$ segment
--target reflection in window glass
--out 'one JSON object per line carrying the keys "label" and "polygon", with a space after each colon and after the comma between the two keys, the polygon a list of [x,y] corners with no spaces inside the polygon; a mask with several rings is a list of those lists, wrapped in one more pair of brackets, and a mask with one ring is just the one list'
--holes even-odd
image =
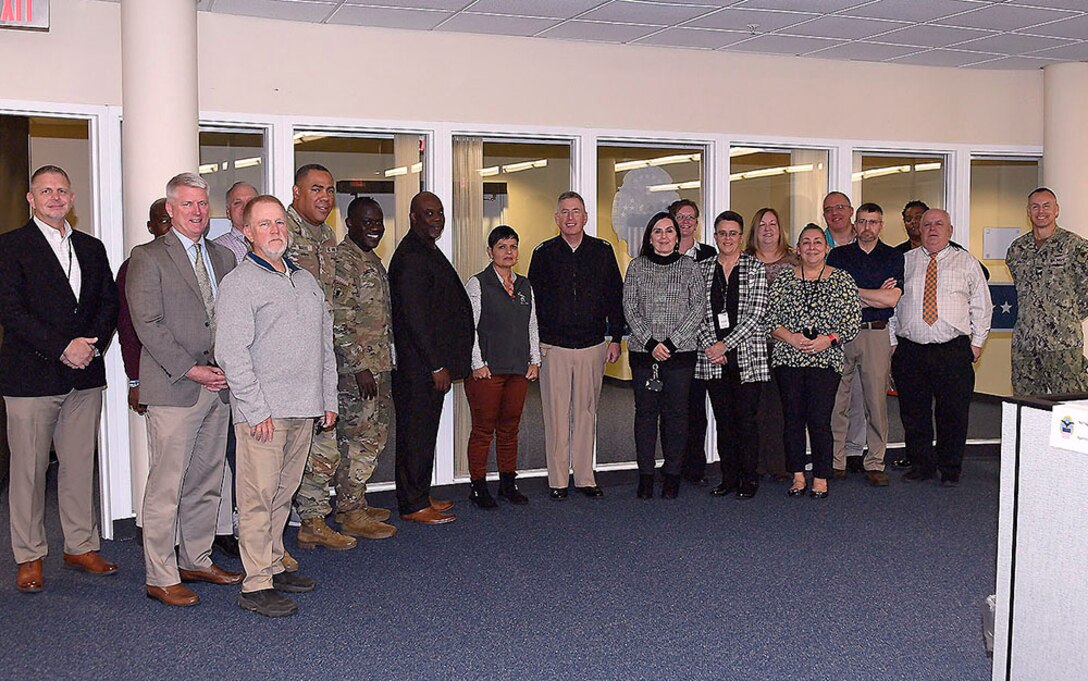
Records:
{"label": "reflection in window glass", "polygon": [[[534,247],[557,234],[553,217],[558,195],[571,188],[571,151],[569,143],[539,143],[516,140],[487,139],[476,136],[455,136],[453,140],[453,210],[446,213],[452,217],[454,264],[463,281],[480,272],[489,263],[486,252],[487,236],[494,227],[503,224],[513,227],[519,236],[519,262],[514,271],[527,275]],[[529,388],[520,424],[519,439],[519,469],[545,469],[547,464],[544,447],[543,420],[539,384],[533,381]],[[458,384],[454,387],[455,476],[467,476],[467,441],[471,426],[470,413],[462,386]],[[489,470],[495,471],[495,457],[489,457]]]}
{"label": "reflection in window glass", "polygon": [[251,184],[261,193],[267,192],[267,151],[265,145],[265,134],[263,130],[247,130],[205,127],[199,132],[199,174],[209,185],[209,198],[213,220],[212,231],[216,234],[229,230],[229,221],[225,222],[225,228],[221,228],[219,219],[226,220],[225,194],[234,183],[241,181]]}
{"label": "reflection in window glass", "polygon": [[902,211],[909,201],[920,200],[932,208],[946,209],[945,194],[946,158],[942,155],[917,155],[907,156],[854,152],[852,204],[856,207],[864,202],[872,202],[881,206],[884,211],[884,227],[880,238],[892,247],[908,239],[902,216]]}
{"label": "reflection in window glass", "polygon": [[424,188],[424,139],[418,134],[367,135],[338,132],[296,130],[294,137],[294,169],[309,163],[317,163],[326,166],[333,176],[337,189],[336,206],[327,221],[336,233],[338,241],[345,235],[344,219],[348,205],[356,196],[371,196],[383,207],[387,234],[376,251],[387,265],[397,244],[409,226],[408,214],[411,198]]}
{"label": "reflection in window glass", "polygon": [[[646,224],[655,212],[665,210],[673,202],[682,198],[694,201],[703,209],[703,148],[691,146],[623,146],[603,145],[598,147],[597,236],[611,243],[615,251],[621,274],[625,273],[631,260],[637,257]],[[615,448],[614,442],[629,442],[634,404],[630,383],[631,376],[625,341],[620,361],[607,365],[598,411],[598,445],[612,442],[614,446],[598,446],[597,460],[600,464],[635,460],[632,448]],[[701,214],[696,238],[704,241],[710,230],[704,226],[708,216]]]}
{"label": "reflection in window glass", "polygon": [[780,215],[782,228],[794,236],[808,222],[821,223],[821,203],[828,186],[828,151],[820,149],[774,149],[746,146],[735,146],[730,149],[730,208],[745,217],[745,229],[757,211],[765,206],[775,208]]}
{"label": "reflection in window glass", "polygon": [[[970,212],[970,250],[976,257],[983,258],[985,228],[1015,228],[1026,230],[1029,224],[1026,215],[1027,195],[1040,184],[1040,165],[1037,159],[995,159],[976,158],[971,160]],[[1011,281],[1002,260],[987,260],[986,265],[991,268],[991,280],[996,281]]]}

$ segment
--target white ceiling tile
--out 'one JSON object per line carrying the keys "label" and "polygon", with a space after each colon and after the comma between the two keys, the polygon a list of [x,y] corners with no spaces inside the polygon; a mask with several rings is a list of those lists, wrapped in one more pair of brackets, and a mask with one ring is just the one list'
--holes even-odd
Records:
{"label": "white ceiling tile", "polygon": [[1023,32],[1040,35],[1063,37],[1073,39],[1083,39],[1088,38],[1088,16],[1082,16],[1042,26],[1033,27]]}
{"label": "white ceiling tile", "polygon": [[1072,12],[1057,10],[1049,10],[1025,7],[1001,5],[988,5],[978,10],[943,19],[939,23],[946,25],[960,26],[989,29],[1003,31],[1011,31],[1041,24],[1057,21],[1075,16]]}
{"label": "white ceiling tile", "polygon": [[1051,63],[1059,63],[1053,60],[1037,59],[1025,57],[1008,57],[994,61],[983,62],[966,67],[967,68],[1008,70],[1027,70],[1040,69]]}
{"label": "white ceiling tile", "polygon": [[563,23],[542,33],[541,37],[625,43],[632,41],[656,31],[660,27],[583,21],[576,20]]}
{"label": "white ceiling tile", "polygon": [[466,8],[471,4],[471,0],[350,0],[345,4],[352,5],[373,6],[381,8],[406,9],[432,9],[452,11],[459,11]]}
{"label": "white ceiling tile", "polygon": [[808,56],[830,59],[838,59],[872,61],[884,61],[919,51],[917,47],[913,47],[862,42],[851,42],[807,55]]}
{"label": "white ceiling tile", "polygon": [[726,48],[730,51],[736,51],[798,55],[844,43],[845,42],[821,38],[817,38],[771,35],[762,35],[736,44]]}
{"label": "white ceiling tile", "polygon": [[874,18],[890,19],[914,22],[924,22],[979,8],[977,3],[964,0],[879,0],[878,2],[867,4],[844,11],[844,15]]}
{"label": "white ceiling tile", "polygon": [[853,18],[840,16],[825,16],[790,28],[786,33],[793,35],[854,39],[866,38],[907,26],[908,24],[870,19]]}
{"label": "white ceiling tile", "polygon": [[992,32],[969,29],[929,25],[917,25],[887,33],[880,36],[881,42],[930,47],[943,47],[993,34]]}
{"label": "white ceiling tile", "polygon": [[437,30],[448,31],[516,36],[532,36],[558,23],[557,19],[550,19],[469,13],[460,13],[454,15],[450,20],[440,26]]}
{"label": "white ceiling tile", "polygon": [[748,31],[751,25],[757,26],[754,30],[758,33],[767,33],[777,31],[800,22],[815,18],[819,15],[804,13],[766,11],[728,8],[694,20],[688,25],[698,27]]}
{"label": "white ceiling tile", "polygon": [[335,8],[337,4],[329,2],[310,2],[271,0],[218,0],[215,4],[215,11],[221,13],[260,17],[303,22],[322,22]]}
{"label": "white ceiling tile", "polygon": [[737,42],[746,38],[749,34],[742,32],[674,27],[638,40],[635,44],[649,44],[662,46],[685,47],[709,49],[717,49]]}
{"label": "white ceiling tile", "polygon": [[404,9],[393,9],[353,6],[346,6],[340,8],[329,20],[329,24],[342,24],[388,28],[430,30],[451,16],[453,12]]}
{"label": "white ceiling tile", "polygon": [[1012,55],[1016,55],[1059,46],[1073,42],[1062,38],[1019,35],[1011,33],[1003,33],[956,45],[960,49],[981,51]]}
{"label": "white ceiling tile", "polygon": [[891,63],[903,63],[916,65],[950,67],[957,67],[975,63],[981,61],[995,58],[997,55],[955,50],[936,49],[905,56],[891,61]]}
{"label": "white ceiling tile", "polygon": [[1037,57],[1052,58],[1070,61],[1088,61],[1088,42],[1082,42],[1061,47],[1040,51],[1031,55]]}
{"label": "white ceiling tile", "polygon": [[1086,5],[1085,0],[1005,0],[1009,5],[1041,7],[1059,9],[1064,9],[1078,11],[1088,11],[1088,5]]}
{"label": "white ceiling tile", "polygon": [[628,0],[617,0],[582,15],[580,19],[669,26],[684,22],[713,10],[703,6],[694,6],[674,5]]}
{"label": "white ceiling tile", "polygon": [[758,9],[787,10],[806,12],[827,13],[837,12],[844,9],[862,4],[861,0],[747,0],[742,4],[736,6],[745,8]]}
{"label": "white ceiling tile", "polygon": [[538,0],[478,0],[471,7],[471,11],[476,12],[538,17],[542,17],[568,19],[601,5],[604,0],[549,0],[545,2]]}

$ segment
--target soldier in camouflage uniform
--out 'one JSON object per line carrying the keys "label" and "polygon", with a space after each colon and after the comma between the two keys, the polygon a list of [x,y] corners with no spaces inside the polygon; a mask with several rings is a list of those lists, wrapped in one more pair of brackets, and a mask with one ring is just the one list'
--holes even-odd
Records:
{"label": "soldier in camouflage uniform", "polygon": [[384,217],[380,205],[370,197],[358,197],[348,206],[346,222],[348,233],[334,255],[335,281],[332,302],[334,325],[334,345],[338,363],[340,418],[336,427],[341,462],[335,475],[337,520],[343,533],[369,539],[382,539],[394,536],[396,528],[383,522],[391,516],[389,510],[369,506],[365,497],[366,485],[387,442],[392,407],[391,374],[393,367],[393,345],[388,275],[379,257],[373,252],[384,235]]}
{"label": "soldier in camouflage uniform", "polygon": [[1088,391],[1088,363],[1083,354],[1083,336],[1082,323],[1088,316],[1088,241],[1056,225],[1060,210],[1055,194],[1046,187],[1034,190],[1029,196],[1027,212],[1032,224],[1032,231],[1016,239],[1009,247],[1006,258],[1017,291],[1018,317],[1013,331],[1012,354],[1012,382],[1014,395],[1068,394]]}
{"label": "soldier in camouflage uniform", "polygon": [[[333,258],[336,248],[334,232],[325,222],[335,203],[335,184],[331,174],[323,165],[309,164],[301,167],[296,171],[292,203],[287,212],[290,241],[287,257],[313,275],[324,292],[326,300],[331,306],[334,278]],[[296,497],[296,503],[302,523],[298,535],[299,546],[307,549],[319,546],[335,550],[353,549],[357,543],[353,537],[337,532],[327,525],[325,518],[330,512],[328,484],[335,476],[340,457],[334,427],[315,431],[300,487]]]}

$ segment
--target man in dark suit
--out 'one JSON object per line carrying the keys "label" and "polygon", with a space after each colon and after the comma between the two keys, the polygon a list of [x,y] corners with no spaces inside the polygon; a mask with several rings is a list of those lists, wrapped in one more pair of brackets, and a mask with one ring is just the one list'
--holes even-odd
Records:
{"label": "man in dark suit", "polygon": [[443,204],[434,194],[423,192],[412,198],[410,210],[410,229],[396,249],[389,268],[393,333],[396,345],[397,360],[392,379],[392,391],[396,414],[395,478],[400,517],[425,524],[440,524],[455,521],[455,516],[446,512],[452,507],[452,502],[431,500],[430,488],[437,434],[445,395],[453,382],[469,375],[474,326],[470,303],[459,276],[435,243],[445,227]]}
{"label": "man in dark suit", "polygon": [[182,173],[171,179],[166,188],[167,208],[173,226],[164,236],[132,249],[125,290],[134,328],[143,346],[140,361],[140,401],[147,405],[150,463],[143,505],[143,528],[147,595],[170,606],[197,605],[199,597],[180,583],[198,581],[222,585],[240,583],[243,575],[218,568],[210,558],[224,472],[226,433],[229,421],[228,394],[224,373],[215,365],[213,342],[215,322],[214,308],[219,282],[237,263],[231,250],[204,239],[209,220],[208,184],[195,173]]}
{"label": "man in dark suit", "polygon": [[103,244],[96,238],[74,230],[66,219],[74,198],[66,171],[56,166],[44,166],[33,173],[28,198],[34,217],[23,227],[0,236],[0,319],[5,331],[0,356],[0,388],[7,410],[7,431],[11,450],[10,509],[11,542],[18,568],[16,586],[22,592],[35,592],[43,589],[42,560],[48,553],[44,524],[45,487],[51,442],[58,457],[58,500],[64,539],[64,566],[96,575],[113,575],[117,568],[98,554],[100,540],[93,499],[95,449],[106,376],[102,356],[114,332],[118,307],[117,292]]}

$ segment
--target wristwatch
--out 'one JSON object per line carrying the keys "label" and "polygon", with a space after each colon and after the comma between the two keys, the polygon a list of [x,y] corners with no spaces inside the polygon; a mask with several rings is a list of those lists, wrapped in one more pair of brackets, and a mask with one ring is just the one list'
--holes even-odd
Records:
{"label": "wristwatch", "polygon": [[841,343],[838,337],[834,334],[828,334],[831,343],[831,347],[838,347]]}
{"label": "wristwatch", "polygon": [[139,379],[128,380],[128,387],[133,388],[139,387],[140,383]]}

